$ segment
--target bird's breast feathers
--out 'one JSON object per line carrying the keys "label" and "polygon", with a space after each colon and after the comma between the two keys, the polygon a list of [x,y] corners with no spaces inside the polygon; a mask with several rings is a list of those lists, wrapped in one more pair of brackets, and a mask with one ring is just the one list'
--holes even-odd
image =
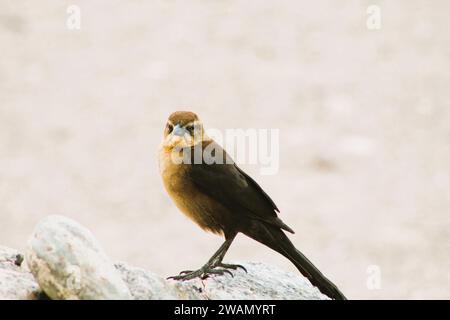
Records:
{"label": "bird's breast feathers", "polygon": [[164,185],[169,195],[180,211],[184,213],[189,218],[198,224],[202,228],[208,231],[220,234],[224,230],[218,214],[221,211],[217,203],[213,202],[208,196],[198,191],[196,187],[192,182],[188,173],[189,165],[175,163],[171,160],[170,155],[167,150],[161,150],[159,159],[160,171]]}

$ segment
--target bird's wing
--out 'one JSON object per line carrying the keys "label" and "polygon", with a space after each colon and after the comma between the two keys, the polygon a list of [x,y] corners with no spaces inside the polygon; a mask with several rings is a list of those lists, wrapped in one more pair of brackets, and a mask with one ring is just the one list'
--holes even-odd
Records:
{"label": "bird's wing", "polygon": [[251,218],[261,220],[281,228],[287,231],[294,233],[292,229],[282,222],[277,216],[278,209],[273,201],[254,180],[237,166],[220,146],[214,142],[209,142],[215,144],[214,148],[223,152],[224,159],[228,158],[228,162],[223,164],[214,163],[210,164],[204,163],[190,165],[189,176],[196,187],[201,191],[213,199],[237,214],[245,214]]}

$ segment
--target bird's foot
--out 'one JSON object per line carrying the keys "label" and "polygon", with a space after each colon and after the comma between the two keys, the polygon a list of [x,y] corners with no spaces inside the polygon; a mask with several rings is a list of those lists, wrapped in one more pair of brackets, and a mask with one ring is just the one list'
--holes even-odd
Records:
{"label": "bird's foot", "polygon": [[247,273],[247,269],[243,266],[238,264],[229,264],[219,263],[217,266],[222,268],[236,270],[240,268],[241,269]]}
{"label": "bird's foot", "polygon": [[213,268],[209,267],[211,268],[202,268],[198,270],[194,271],[188,271],[190,270],[182,271],[179,275],[166,278],[175,280],[184,281],[190,280],[196,278],[201,278],[202,280],[207,278],[212,275],[224,275],[225,273],[230,274],[232,277],[233,275],[229,270],[220,268],[220,269]]}
{"label": "bird's foot", "polygon": [[226,264],[220,262],[210,265],[206,265],[198,270],[194,271],[188,270],[182,271],[179,275],[175,276],[168,277],[167,279],[171,279],[176,280],[185,281],[197,278],[205,279],[212,275],[221,275],[228,274],[233,277],[233,273],[229,269],[235,270],[241,267],[246,273],[247,271],[244,267],[240,265]]}

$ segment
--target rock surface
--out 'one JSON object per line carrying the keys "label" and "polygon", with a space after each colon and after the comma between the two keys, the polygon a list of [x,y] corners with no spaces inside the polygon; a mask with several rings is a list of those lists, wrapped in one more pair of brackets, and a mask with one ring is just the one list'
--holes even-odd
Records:
{"label": "rock surface", "polygon": [[47,296],[53,299],[193,299],[201,300],[208,299],[296,299],[300,300],[307,299],[324,300],[328,299],[304,277],[299,274],[287,272],[266,264],[250,262],[246,263],[236,262],[243,265],[248,272],[241,270],[233,271],[233,275],[214,276],[204,280],[198,279],[182,282],[166,279],[149,271],[131,266],[122,262],[113,264],[89,231],[74,221],[60,216],[49,216],[39,223],[30,239],[26,255],[26,263],[22,263],[23,257],[17,250],[0,247],[0,299],[40,299]]}
{"label": "rock surface", "polygon": [[242,265],[247,269],[247,273],[240,269],[232,272],[234,276],[227,275],[216,277],[212,277],[205,280],[198,279],[182,282],[172,280],[170,282],[176,289],[180,298],[185,299],[202,299],[223,300],[227,299],[258,300],[325,300],[329,298],[324,295],[305,278],[300,275],[281,270],[273,266],[261,263],[251,262],[244,263],[240,262],[231,262]]}
{"label": "rock surface", "polygon": [[29,241],[26,253],[26,259],[31,272],[45,293],[52,299],[127,299],[131,298],[129,290],[114,266],[89,230],[74,221],[62,216],[47,216],[36,227]]}
{"label": "rock surface", "polygon": [[136,300],[163,300],[178,299],[178,295],[175,289],[162,277],[149,271],[143,269],[130,266],[122,262],[118,262],[115,266],[120,273],[123,279],[127,284],[132,296]]}
{"label": "rock surface", "polygon": [[40,292],[39,286],[29,271],[24,268],[21,264],[24,256],[15,250],[0,246],[0,300],[9,299],[35,299],[39,296]]}
{"label": "rock surface", "polygon": [[308,280],[296,274],[283,271],[275,267],[261,263],[240,263],[247,269],[248,273],[242,270],[233,271],[234,276],[227,275],[221,276],[214,276],[204,280],[198,279],[183,282],[171,280],[166,280],[160,276],[142,269],[129,266],[123,262],[115,264],[132,293],[134,299],[162,299],[209,300],[239,299],[246,300],[265,300],[270,299],[277,300],[286,299],[307,300],[324,300],[329,299],[316,288],[312,286]]}

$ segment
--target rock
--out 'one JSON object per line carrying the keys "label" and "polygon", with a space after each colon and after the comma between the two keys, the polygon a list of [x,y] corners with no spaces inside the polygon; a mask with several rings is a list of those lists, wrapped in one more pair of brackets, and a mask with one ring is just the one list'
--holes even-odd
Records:
{"label": "rock", "polygon": [[138,300],[159,300],[178,299],[177,291],[162,277],[149,271],[143,269],[130,266],[122,262],[114,264],[130,290],[133,299]]}
{"label": "rock", "polygon": [[219,276],[213,276],[204,280],[198,279],[183,282],[171,280],[166,280],[160,276],[142,269],[131,267],[123,263],[115,264],[135,299],[168,299],[207,300],[237,299],[248,300],[284,299],[309,300],[328,300],[329,298],[324,295],[305,278],[299,274],[287,272],[266,264],[253,262],[245,263],[235,262],[243,265],[248,272],[241,270],[233,271],[234,276],[227,275]]}
{"label": "rock", "polygon": [[[241,270],[233,271],[234,277],[228,275],[220,276],[214,276],[204,280],[196,279],[183,282],[168,280],[152,272],[120,262],[115,264],[115,269],[128,289],[132,299],[141,300],[185,299],[183,300],[238,299],[248,300],[259,299],[295,299],[302,300],[306,299],[325,300],[329,298],[320,293],[318,289],[312,286],[309,281],[299,274],[287,272],[266,264],[251,262],[245,263],[235,262],[246,267],[248,274]],[[15,250],[0,246],[0,299],[44,299],[48,297],[42,292],[30,271],[26,269],[26,265],[18,266],[21,254]],[[44,273],[44,279],[51,276],[51,280],[42,281],[43,287],[50,296],[57,299],[68,298],[84,299],[92,297],[93,293],[88,291],[93,282],[87,282],[88,288],[81,288],[75,293],[68,294],[69,289],[65,289],[55,297],[51,292],[56,290],[54,282],[65,284],[62,277],[63,271],[55,271],[56,276],[49,271],[48,263],[39,262],[29,263],[41,278]],[[105,290],[99,287],[96,292],[104,292]],[[87,281],[79,282],[81,287]],[[35,270],[42,267],[44,270]],[[64,262],[59,264],[64,267]],[[108,273],[114,273],[110,269]]]}
{"label": "rock", "polygon": [[96,240],[90,232],[75,221],[61,216],[53,215],[45,218],[37,225],[29,241],[26,253],[26,261],[32,273],[42,289],[51,299],[130,299],[131,295],[121,276]]}
{"label": "rock", "polygon": [[29,299],[37,299],[40,295],[40,290],[38,285],[29,271],[24,268],[21,264],[23,257],[18,251],[0,246],[0,300],[9,299],[20,300]]}
{"label": "rock", "polygon": [[305,278],[299,274],[284,271],[273,266],[261,263],[253,262],[241,263],[243,262],[233,262],[233,264],[242,264],[248,271],[240,270],[232,271],[234,276],[227,275],[210,277],[205,280],[198,279],[182,282],[170,280],[170,281],[179,293],[180,298],[187,297],[191,298],[192,293],[196,293],[197,299],[225,300],[223,299],[260,300],[264,300],[268,299],[273,300],[328,300],[329,298],[324,295]]}
{"label": "rock", "polygon": [[41,299],[45,298],[58,299],[170,299],[201,300],[241,299],[245,300],[288,299],[303,300],[307,299],[324,300],[329,299],[299,273],[286,272],[276,267],[261,263],[249,262],[245,263],[235,262],[244,266],[248,272],[238,269],[233,272],[233,277],[227,274],[220,276],[213,276],[204,280],[196,279],[184,282],[166,279],[149,271],[131,266],[122,262],[113,264],[89,231],[74,221],[61,216],[49,216],[39,223],[30,239],[26,253],[26,263],[22,263],[24,257],[16,250],[0,247],[0,299]]}

